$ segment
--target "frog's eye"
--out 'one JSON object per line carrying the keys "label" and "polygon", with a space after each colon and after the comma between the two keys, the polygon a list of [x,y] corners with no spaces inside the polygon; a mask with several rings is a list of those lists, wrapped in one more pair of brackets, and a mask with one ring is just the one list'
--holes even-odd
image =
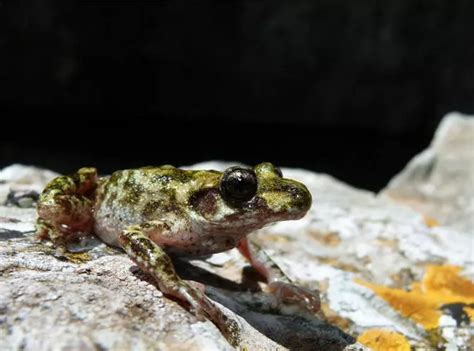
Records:
{"label": "frog's eye", "polygon": [[231,167],[225,171],[220,184],[220,191],[223,198],[226,202],[245,202],[253,198],[257,191],[258,184],[256,175],[254,171],[250,169],[238,167]]}

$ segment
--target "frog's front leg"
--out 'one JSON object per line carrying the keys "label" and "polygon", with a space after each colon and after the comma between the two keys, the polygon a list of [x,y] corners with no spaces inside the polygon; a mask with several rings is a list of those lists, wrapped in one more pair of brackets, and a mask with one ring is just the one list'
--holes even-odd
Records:
{"label": "frog's front leg", "polygon": [[83,232],[91,233],[92,223],[92,212],[94,192],[97,184],[97,173],[95,168],[80,168],[77,172],[69,176],[61,176],[54,179],[47,185],[40,196],[37,206],[38,218],[36,224],[36,235],[38,239],[50,239],[60,253],[65,252],[67,243],[76,233]]}
{"label": "frog's front leg", "polygon": [[288,305],[296,306],[312,313],[317,313],[320,309],[320,301],[319,292],[295,285],[288,278],[281,270],[275,262],[267,255],[265,251],[256,244],[244,237],[239,243],[238,246],[239,251],[248,259],[251,264],[260,274],[264,276],[267,281],[269,290],[276,298],[281,307]]}
{"label": "frog's front leg", "polygon": [[149,238],[152,237],[158,242],[160,237],[165,238],[170,235],[169,231],[170,226],[161,221],[152,221],[137,225],[131,226],[120,235],[119,240],[122,247],[135,263],[144,271],[150,274],[154,279],[163,293],[190,304],[193,312],[199,317],[205,317],[213,322],[221,331],[228,341],[235,345],[238,343],[239,335],[239,329],[236,322],[230,319],[215,306],[200,289],[191,285],[179,277],[175,271],[174,266],[171,259],[162,248]]}

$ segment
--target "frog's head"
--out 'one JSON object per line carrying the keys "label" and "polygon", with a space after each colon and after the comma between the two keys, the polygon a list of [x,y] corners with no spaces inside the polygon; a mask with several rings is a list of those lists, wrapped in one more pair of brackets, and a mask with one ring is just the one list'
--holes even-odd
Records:
{"label": "frog's head", "polygon": [[254,168],[236,167],[231,167],[227,169],[220,175],[212,192],[201,193],[202,196],[195,197],[193,201],[200,213],[210,222],[228,227],[236,227],[241,226],[243,230],[252,230],[263,226],[268,223],[285,220],[299,219],[305,215],[311,206],[312,202],[312,197],[305,185],[296,181],[284,178],[279,168],[270,163],[257,164]]}

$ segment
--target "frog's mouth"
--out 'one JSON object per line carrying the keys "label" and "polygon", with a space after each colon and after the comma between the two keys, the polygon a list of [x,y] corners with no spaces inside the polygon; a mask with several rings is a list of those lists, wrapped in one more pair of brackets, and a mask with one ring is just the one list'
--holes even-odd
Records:
{"label": "frog's mouth", "polygon": [[262,195],[258,195],[241,207],[239,211],[225,217],[224,222],[224,226],[231,226],[245,230],[254,230],[274,222],[289,220],[296,220],[304,217],[310,208],[312,203],[311,194],[305,188],[300,192],[267,192]]}

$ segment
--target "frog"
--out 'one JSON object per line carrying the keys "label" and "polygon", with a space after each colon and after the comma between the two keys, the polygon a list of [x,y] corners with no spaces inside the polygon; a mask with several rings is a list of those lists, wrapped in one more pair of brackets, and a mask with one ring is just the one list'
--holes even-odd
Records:
{"label": "frog", "polygon": [[223,171],[182,169],[170,165],[145,167],[115,171],[109,176],[99,176],[95,167],[84,167],[69,175],[58,176],[49,182],[40,195],[37,204],[36,239],[49,240],[56,249],[56,255],[64,254],[68,249],[68,245],[84,233],[93,234],[105,243],[123,250],[138,267],[150,276],[165,295],[183,302],[198,318],[207,319],[214,323],[233,344],[237,343],[239,330],[237,323],[226,316],[205,293],[204,288],[183,279],[177,274],[173,261],[177,257],[202,257],[237,248],[266,282],[268,292],[274,296],[279,305],[293,305],[315,314],[320,310],[320,300],[318,291],[294,284],[261,246],[248,238],[249,234],[263,227],[280,221],[297,220],[306,215],[312,205],[312,196],[305,184],[284,177],[280,169],[268,161],[252,166],[232,166]]}

